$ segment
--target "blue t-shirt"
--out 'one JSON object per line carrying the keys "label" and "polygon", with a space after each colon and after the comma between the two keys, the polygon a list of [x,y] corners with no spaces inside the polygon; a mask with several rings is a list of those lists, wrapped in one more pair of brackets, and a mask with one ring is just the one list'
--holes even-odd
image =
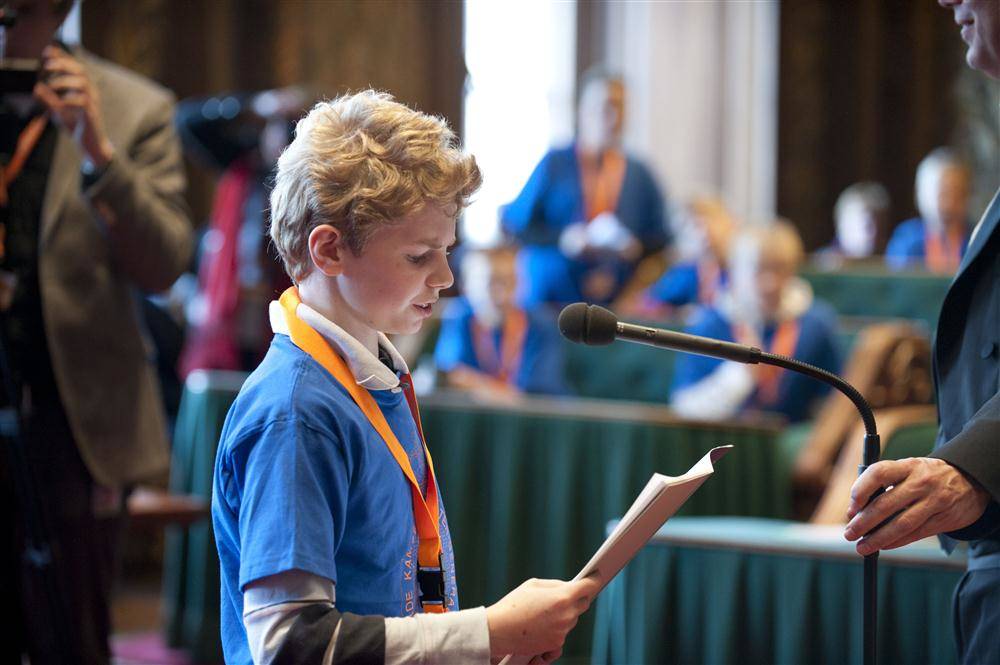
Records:
{"label": "blue t-shirt", "polygon": [[[514,385],[525,392],[558,395],[568,394],[569,389],[565,379],[565,364],[564,343],[558,332],[554,316],[543,306],[527,313],[528,323]],[[482,367],[476,352],[473,336],[473,309],[465,297],[452,301],[444,313],[435,352],[435,362],[438,368],[444,371],[450,371],[460,365],[488,373],[493,369]],[[495,357],[500,357],[502,338],[502,327],[492,331],[491,339]]]}
{"label": "blue t-shirt", "polygon": [[[895,270],[901,270],[909,268],[920,268],[925,267],[926,251],[926,224],[922,218],[917,217],[902,222],[895,228],[887,245],[885,256],[886,263],[889,268]],[[967,235],[960,247],[960,255],[964,256],[968,243]]]}
{"label": "blue t-shirt", "polygon": [[[701,302],[701,295],[702,266],[697,262],[685,262],[676,265],[667,270],[647,291],[647,296],[657,302],[677,307]],[[727,272],[719,270],[715,286],[716,291],[727,284]],[[708,305],[712,303],[701,303]]]}
{"label": "blue t-shirt", "polygon": [[[815,301],[798,319],[799,329],[793,357],[834,373],[839,373],[841,361],[836,338],[836,313],[828,304]],[[783,370],[778,383],[776,402],[765,409],[783,414],[791,422],[799,422],[810,417],[819,400],[827,394],[829,385],[805,375]],[[677,359],[672,393],[697,383],[713,372],[723,361],[719,359],[690,354],[680,354]],[[736,341],[731,322],[715,307],[702,307],[696,314],[687,330],[691,334],[732,342]],[[762,343],[766,348],[771,345],[777,326],[769,325],[763,330]],[[753,394],[745,408],[760,408],[756,403],[757,395]]]}
{"label": "blue t-shirt", "polygon": [[[248,378],[227,415],[216,459],[212,505],[213,524],[221,565],[221,631],[226,663],[251,663],[251,657],[242,618],[244,585],[261,578],[297,568],[335,581],[336,605],[342,611],[365,615],[404,616],[421,611],[416,580],[418,542],[409,483],[381,437],[337,380],[285,335],[278,334],[260,365]],[[403,391],[370,391],[408,455],[422,491],[426,491],[427,465],[417,429]],[[458,610],[452,544],[441,499],[440,526],[449,610]]]}
{"label": "blue t-shirt", "polygon": [[[570,259],[558,249],[558,240],[563,230],[571,224],[584,220],[585,210],[576,145],[549,150],[538,164],[517,198],[502,210],[503,226],[523,247],[519,254],[520,301],[527,309],[544,302],[563,304],[583,299],[582,287],[587,276],[595,270],[607,271],[613,278],[615,286],[613,297],[631,275],[632,264],[615,259],[594,260],[585,258]],[[663,248],[668,240],[666,214],[663,197],[650,171],[638,160],[626,156],[626,169],[615,212],[621,222],[641,242],[645,254]]]}

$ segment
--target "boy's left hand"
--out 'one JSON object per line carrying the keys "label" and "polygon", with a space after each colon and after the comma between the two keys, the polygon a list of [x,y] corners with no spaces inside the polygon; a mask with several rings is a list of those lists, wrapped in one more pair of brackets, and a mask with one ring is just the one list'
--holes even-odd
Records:
{"label": "boy's left hand", "polygon": [[42,53],[42,73],[34,89],[34,94],[48,110],[55,122],[70,132],[81,149],[94,167],[98,169],[104,168],[112,159],[113,147],[107,137],[99,109],[99,95],[82,64],[58,46],[48,45]]}

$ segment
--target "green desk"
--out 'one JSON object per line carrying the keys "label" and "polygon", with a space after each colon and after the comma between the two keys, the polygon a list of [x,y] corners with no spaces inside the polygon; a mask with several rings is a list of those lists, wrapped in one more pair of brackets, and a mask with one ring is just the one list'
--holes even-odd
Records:
{"label": "green desk", "polygon": [[[464,607],[492,603],[529,577],[572,578],[604,540],[604,524],[622,515],[654,472],[677,475],[685,471],[715,445],[734,444],[736,448],[718,466],[717,473],[682,509],[686,515],[746,515],[774,517],[788,515],[788,478],[781,461],[776,427],[730,424],[709,425],[676,419],[666,408],[631,403],[590,400],[529,399],[509,406],[486,405],[457,394],[441,394],[421,399],[423,422],[445,501],[456,554],[460,598]],[[567,657],[586,658],[590,648],[591,612],[570,636],[565,649]]]}
{"label": "green desk", "polygon": [[[566,366],[566,379],[572,393],[581,397],[612,400],[635,400],[664,405],[668,404],[673,380],[677,353],[642,345],[623,342],[615,343],[608,346],[595,347],[563,341]],[[660,324],[653,324],[675,330],[683,330],[683,325]]]}
{"label": "green desk", "polygon": [[[164,610],[167,646],[185,650],[196,663],[222,663],[220,635],[220,584],[218,558],[210,520],[205,520],[187,528],[169,527],[165,539],[164,568]],[[190,375],[184,388],[174,435],[171,465],[170,490],[176,492],[194,495],[211,500],[214,460],[219,438],[227,412],[246,376],[242,373],[217,371],[209,372],[197,371]]]}
{"label": "green desk", "polygon": [[816,296],[830,303],[840,315],[873,318],[898,318],[922,321],[930,334],[935,330],[940,308],[951,281],[951,277],[918,272],[892,272],[873,267],[841,271],[804,270],[801,275],[812,287]]}
{"label": "green desk", "polygon": [[[593,651],[593,663],[852,663],[861,662],[862,560],[842,537],[840,528],[758,519],[706,518],[674,518],[598,598]],[[951,663],[955,661],[951,614],[951,595],[966,565],[959,554],[947,559],[934,539],[881,554],[878,581],[879,610],[878,663]]]}
{"label": "green desk", "polygon": [[[461,394],[443,393],[421,399],[423,423],[438,473],[456,551],[460,596],[464,607],[493,602],[529,577],[572,577],[599,546],[606,522],[623,514],[653,472],[681,474],[716,444],[736,445],[711,482],[690,500],[684,511],[690,515],[747,515],[781,517],[788,515],[789,492],[774,425],[704,424],[680,420],[660,406],[590,400],[527,399],[503,406],[478,403]],[[188,530],[170,532],[166,553],[165,592],[168,644],[187,649],[200,662],[218,658],[219,567],[210,525],[203,524]],[[184,390],[175,436],[171,489],[210,497],[215,452],[225,415],[244,376],[201,372],[191,376]],[[590,653],[590,614],[573,635],[566,652],[584,658]]]}

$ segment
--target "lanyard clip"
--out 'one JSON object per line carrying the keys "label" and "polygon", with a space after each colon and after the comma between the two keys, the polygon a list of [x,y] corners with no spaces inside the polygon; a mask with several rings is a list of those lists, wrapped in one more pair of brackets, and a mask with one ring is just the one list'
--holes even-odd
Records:
{"label": "lanyard clip", "polygon": [[445,588],[444,572],[441,560],[441,555],[439,555],[439,565],[436,567],[422,567],[418,565],[417,574],[417,581],[420,591],[420,601],[422,606],[431,605],[439,605],[443,607],[446,593]]}

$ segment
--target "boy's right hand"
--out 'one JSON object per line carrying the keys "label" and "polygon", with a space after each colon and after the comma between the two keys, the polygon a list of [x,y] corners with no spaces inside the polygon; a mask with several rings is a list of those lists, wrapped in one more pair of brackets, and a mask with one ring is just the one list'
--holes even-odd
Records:
{"label": "boy's right hand", "polygon": [[509,654],[533,656],[541,656],[531,661],[550,662],[559,657],[567,634],[576,625],[579,615],[586,611],[601,585],[595,578],[586,578],[578,581],[568,582],[553,580],[530,579],[512,591],[499,601],[487,609],[491,655],[497,659]]}

